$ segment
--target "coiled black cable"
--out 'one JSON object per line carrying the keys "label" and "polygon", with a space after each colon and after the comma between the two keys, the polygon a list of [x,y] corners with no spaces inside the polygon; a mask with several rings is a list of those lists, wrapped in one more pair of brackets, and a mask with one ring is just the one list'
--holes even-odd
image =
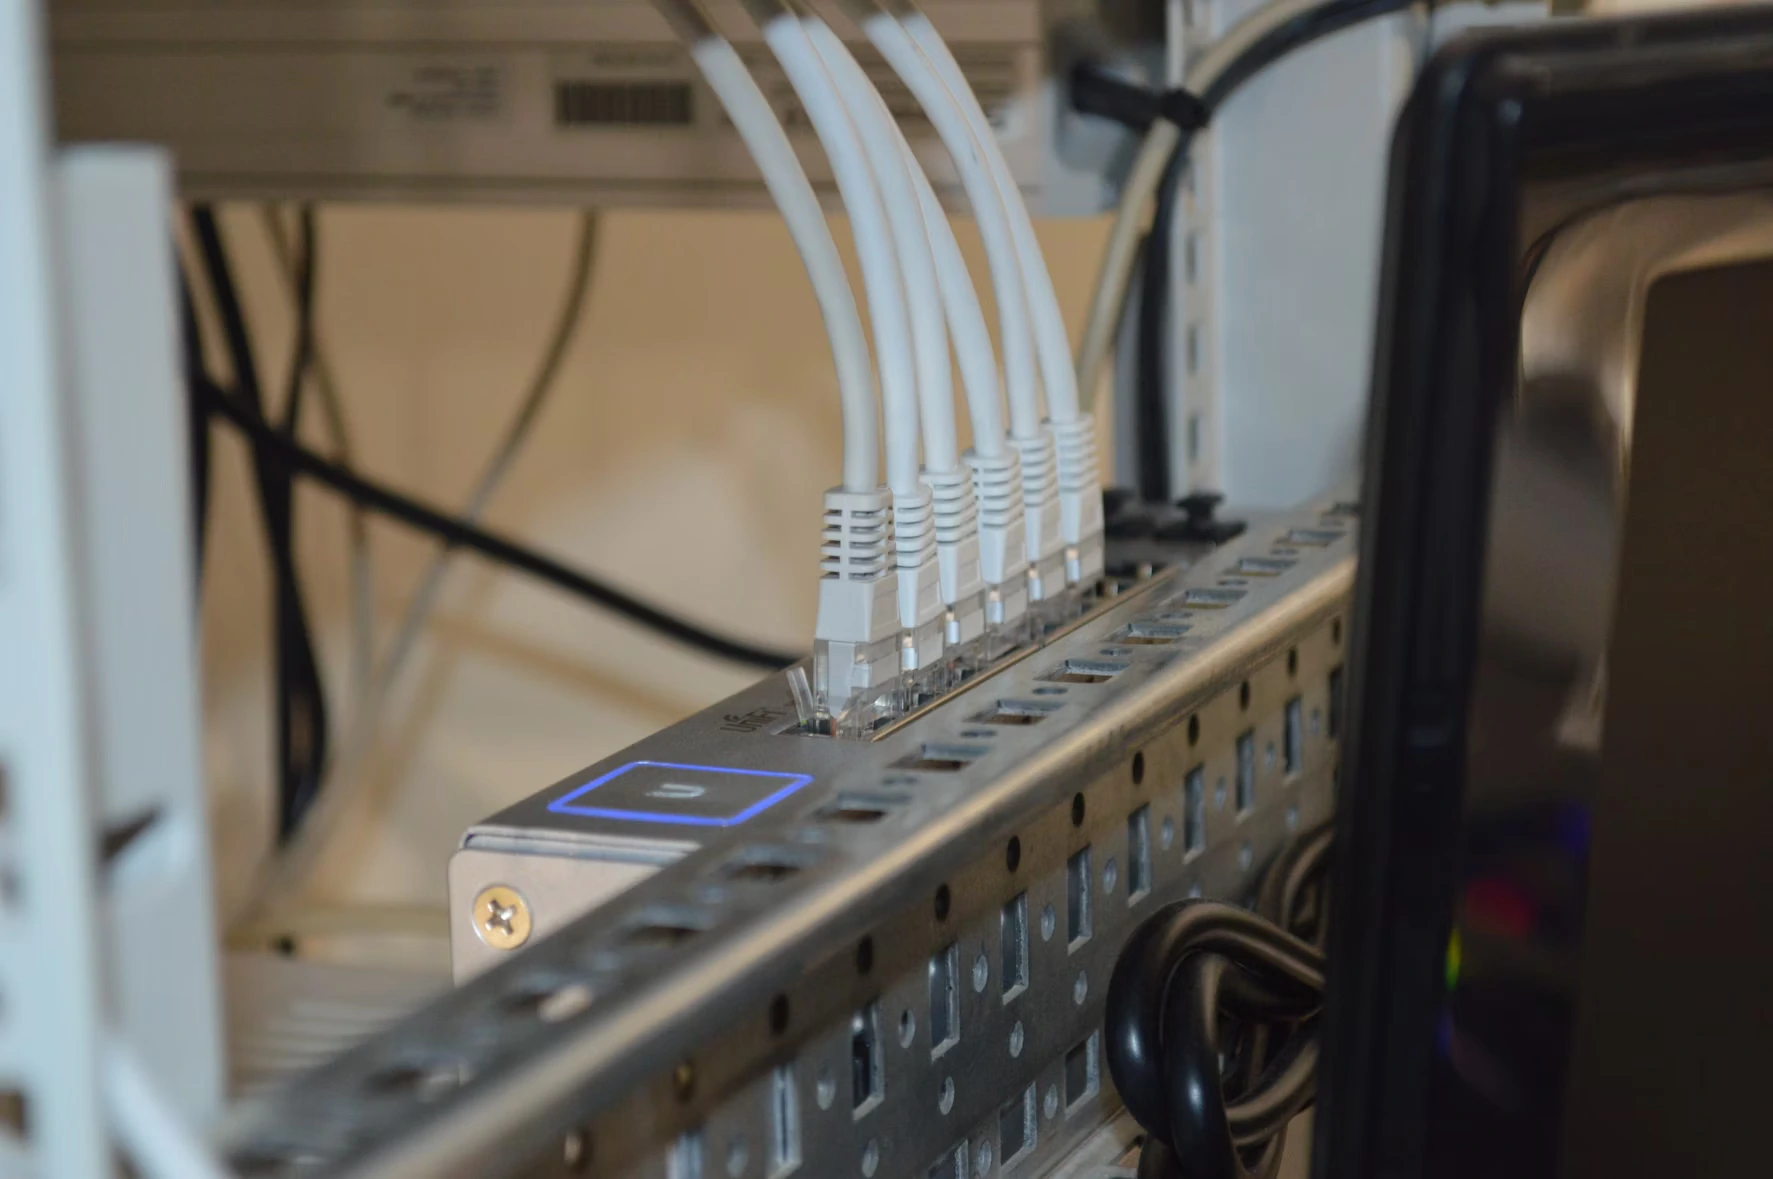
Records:
{"label": "coiled black cable", "polygon": [[1332,834],[1327,826],[1305,834],[1288,846],[1267,870],[1258,891],[1255,911],[1209,900],[1167,905],[1139,926],[1117,960],[1106,1001],[1106,1058],[1120,1096],[1147,1134],[1138,1172],[1140,1179],[1244,1179],[1272,1176],[1279,1162],[1287,1123],[1313,1101],[1318,1053],[1317,1024],[1324,989],[1323,888]]}

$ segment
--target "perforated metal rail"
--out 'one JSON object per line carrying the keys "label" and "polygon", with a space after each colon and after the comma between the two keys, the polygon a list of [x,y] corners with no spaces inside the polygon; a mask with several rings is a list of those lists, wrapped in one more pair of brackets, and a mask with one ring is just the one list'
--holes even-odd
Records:
{"label": "perforated metal rail", "polygon": [[[417,1176],[549,1173],[708,1179],[863,1178],[969,1179],[1040,1174],[1110,1124],[1118,1109],[1099,1051],[1100,1008],[1115,956],[1130,928],[1155,906],[1190,894],[1241,899],[1289,833],[1328,817],[1336,762],[1344,617],[1354,564],[1354,508],[1331,501],[1258,528],[1179,574],[1163,574],[1042,650],[958,693],[877,742],[843,743],[767,731],[747,738],[837,751],[794,796],[448,995],[386,1034],[249,1109],[229,1131],[231,1160],[248,1174]],[[729,701],[697,719],[711,725],[738,706]]]}

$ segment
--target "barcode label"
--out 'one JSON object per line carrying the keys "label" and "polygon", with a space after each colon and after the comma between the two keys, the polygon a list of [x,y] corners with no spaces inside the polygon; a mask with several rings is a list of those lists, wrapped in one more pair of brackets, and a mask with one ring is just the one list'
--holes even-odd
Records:
{"label": "barcode label", "polygon": [[557,80],[554,87],[555,124],[564,127],[638,127],[691,126],[694,122],[694,103],[692,86],[686,82],[639,82],[572,80]]}

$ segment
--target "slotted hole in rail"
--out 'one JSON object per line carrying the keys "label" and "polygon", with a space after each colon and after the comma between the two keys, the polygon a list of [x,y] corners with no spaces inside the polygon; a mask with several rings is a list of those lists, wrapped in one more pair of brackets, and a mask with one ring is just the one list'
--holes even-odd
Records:
{"label": "slotted hole in rail", "polygon": [[1061,705],[1031,701],[998,700],[993,708],[974,717],[973,722],[983,724],[1025,726],[1039,723],[1058,709]]}
{"label": "slotted hole in rail", "polygon": [[893,763],[894,768],[927,772],[955,772],[988,753],[987,747],[972,745],[926,744],[919,751]]}
{"label": "slotted hole in rail", "polygon": [[412,1096],[421,1101],[430,1101],[463,1084],[468,1078],[467,1066],[459,1061],[413,1060],[391,1064],[374,1073],[365,1081],[365,1087],[373,1094],[380,1096]]}
{"label": "slotted hole in rail", "polygon": [[1064,664],[1045,675],[1042,679],[1051,682],[1093,684],[1106,682],[1129,667],[1127,663],[1115,661],[1067,660]]}
{"label": "slotted hole in rail", "polygon": [[678,945],[705,931],[707,923],[694,913],[661,910],[642,914],[623,935],[622,944],[629,948],[664,948]]}
{"label": "slotted hole in rail", "polygon": [[1167,645],[1180,640],[1191,628],[1180,622],[1133,622],[1123,631],[1113,637],[1113,642],[1131,645]]}
{"label": "slotted hole in rail", "polygon": [[786,849],[758,848],[742,852],[724,868],[723,874],[727,880],[766,884],[780,882],[798,874],[807,866],[807,859]]}
{"label": "slotted hole in rail", "polygon": [[561,1022],[589,1008],[594,998],[594,992],[590,986],[576,979],[544,976],[530,980],[504,1000],[505,1008],[514,1014],[533,1015],[547,1023]]}
{"label": "slotted hole in rail", "polygon": [[883,796],[843,795],[817,812],[817,818],[827,822],[854,824],[865,824],[881,821],[893,811],[903,805],[903,800]]}

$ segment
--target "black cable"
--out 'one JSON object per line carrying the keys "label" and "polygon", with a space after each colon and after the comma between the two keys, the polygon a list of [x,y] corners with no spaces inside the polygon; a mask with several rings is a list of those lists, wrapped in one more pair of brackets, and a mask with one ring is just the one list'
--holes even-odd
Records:
{"label": "black cable", "polygon": [[1313,1101],[1318,1053],[1317,1022],[1324,986],[1322,895],[1331,839],[1328,827],[1306,833],[1283,850],[1263,876],[1255,912],[1218,902],[1190,901],[1164,907],[1137,928],[1118,958],[1108,991],[1105,1031],[1107,1061],[1124,1104],[1147,1133],[1138,1174],[1143,1179],[1242,1179],[1273,1175],[1282,1154],[1286,1125]]}
{"label": "black cable", "polygon": [[[1168,503],[1171,498],[1171,453],[1167,385],[1172,336],[1167,296],[1153,298],[1153,291],[1167,292],[1170,287],[1172,245],[1176,220],[1172,211],[1185,169],[1167,168],[1156,195],[1158,212],[1144,241],[1136,340],[1135,407],[1138,483],[1142,501],[1154,504]],[[1185,155],[1185,149],[1179,149],[1176,159]]]}
{"label": "black cable", "polygon": [[[1170,498],[1167,414],[1168,330],[1171,268],[1169,263],[1177,201],[1186,177],[1193,131],[1207,122],[1238,89],[1262,71],[1301,48],[1352,26],[1412,7],[1412,0],[1329,0],[1260,36],[1197,96],[1182,91],[1153,95],[1153,103],[1169,98],[1174,115],[1164,110],[1182,131],[1158,189],[1140,284],[1136,418],[1139,424],[1140,486],[1148,502],[1167,502]],[[1096,92],[1102,88],[1092,81],[1085,100],[1123,112],[1136,111],[1123,97],[1110,104]],[[1160,430],[1155,443],[1146,438],[1148,422]]]}
{"label": "black cable", "polygon": [[717,634],[646,603],[597,579],[496,534],[474,526],[364,478],[317,455],[274,430],[233,399],[212,388],[198,391],[209,411],[239,429],[255,447],[270,450],[296,474],[311,478],[367,508],[522,572],[625,617],[672,640],[728,660],[779,670],[801,658]]}
{"label": "black cable", "polygon": [[316,213],[311,203],[300,206],[294,281],[294,296],[296,320],[281,428],[291,437],[297,437],[301,409],[314,350],[315,291],[317,282],[318,244]]}
{"label": "black cable", "polygon": [[[211,467],[211,452],[208,416],[195,394],[187,395],[193,526],[192,532],[197,580],[200,586],[206,550]],[[201,334],[190,289],[181,268],[179,288],[183,374],[187,390],[192,391],[203,376]]]}
{"label": "black cable", "polygon": [[[293,557],[293,483],[290,465],[278,449],[257,438],[252,449],[254,471],[273,576],[273,615],[278,839],[287,842],[321,787],[328,750],[328,711],[308,615]],[[262,427],[266,436],[279,437],[266,426],[266,411],[248,330],[222,232],[212,208],[198,204],[191,211],[193,231],[221,325],[234,377],[234,396],[226,396],[207,378],[194,382],[194,391],[206,401],[223,401]],[[194,373],[203,371],[200,356],[187,361]]]}

